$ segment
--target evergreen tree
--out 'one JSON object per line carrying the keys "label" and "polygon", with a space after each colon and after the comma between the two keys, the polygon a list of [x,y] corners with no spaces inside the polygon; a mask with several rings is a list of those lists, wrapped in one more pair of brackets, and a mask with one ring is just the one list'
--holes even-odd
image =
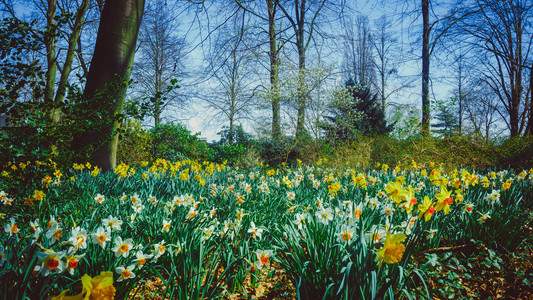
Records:
{"label": "evergreen tree", "polygon": [[436,111],[434,118],[437,122],[432,125],[433,128],[435,128],[434,132],[442,136],[447,136],[457,131],[458,127],[458,119],[456,105],[456,98],[452,98],[449,100],[438,100],[434,102],[434,106],[433,110]]}
{"label": "evergreen tree", "polygon": [[344,94],[337,95],[332,103],[330,110],[331,115],[323,117],[327,121],[320,125],[326,133],[327,138],[335,140],[351,140],[355,139],[357,135],[380,135],[390,133],[393,129],[393,125],[387,125],[384,113],[377,99],[378,95],[374,93],[367,87],[356,86],[352,79],[347,82]]}

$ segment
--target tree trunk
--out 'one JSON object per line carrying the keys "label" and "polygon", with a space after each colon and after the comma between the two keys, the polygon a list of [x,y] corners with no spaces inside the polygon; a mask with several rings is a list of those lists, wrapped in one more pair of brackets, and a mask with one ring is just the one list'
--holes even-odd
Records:
{"label": "tree trunk", "polygon": [[[69,39],[68,47],[64,65],[62,70],[55,97],[54,102],[58,106],[63,100],[65,95],[66,89],[68,82],[68,78],[71,72],[73,59],[76,53],[76,46],[78,42],[84,19],[86,13],[88,9],[89,4],[89,0],[83,0],[81,4],[76,13],[76,17],[74,25],[71,35]],[[52,113],[52,122],[55,123],[59,122],[61,117],[61,109],[57,107],[54,107]]]}
{"label": "tree trunk", "polygon": [[[305,58],[304,35],[304,19],[302,16],[298,21],[298,28],[296,38],[296,42],[298,53],[299,62],[298,64],[299,74],[298,72],[297,95],[297,113],[296,136],[297,139],[302,138],[304,134],[305,115],[306,103],[305,75]],[[300,10],[304,15],[305,11],[303,6]],[[298,16],[298,11],[296,13]]]}
{"label": "tree trunk", "polygon": [[531,64],[531,68],[529,71],[529,118],[527,124],[528,129],[527,132],[528,135],[533,136],[533,63]]}
{"label": "tree trunk", "polygon": [[269,54],[270,60],[270,74],[271,94],[272,116],[272,138],[275,142],[281,139],[280,111],[279,79],[279,54],[277,46],[277,41],[275,27],[276,4],[271,0],[266,0],[268,8],[269,36],[269,40],[270,50]]}
{"label": "tree trunk", "polygon": [[429,136],[430,128],[430,113],[429,90],[429,70],[430,65],[429,46],[430,29],[429,22],[429,0],[422,0],[423,31],[422,61],[422,128],[422,136]]}
{"label": "tree trunk", "polygon": [[458,95],[458,110],[459,108],[458,115],[458,131],[459,135],[462,135],[462,124],[463,104],[462,85],[462,57],[460,58],[461,60],[459,66],[459,70]]}
{"label": "tree trunk", "polygon": [[127,85],[130,76],[136,44],[144,8],[145,0],[115,0],[105,2],[100,23],[94,52],[89,71],[83,97],[88,104],[87,108],[97,110],[98,119],[89,121],[97,126],[91,126],[89,132],[84,132],[74,137],[73,146],[74,150],[95,149],[89,155],[90,161],[104,170],[113,169],[116,165],[116,153],[118,142],[118,135],[116,131],[121,121],[118,117],[122,112]]}
{"label": "tree trunk", "polygon": [[45,32],[44,39],[47,55],[47,67],[46,78],[45,93],[44,95],[45,101],[53,101],[54,97],[55,87],[55,80],[57,67],[56,52],[57,36],[56,38],[57,27],[55,18],[56,16],[56,12],[57,0],[48,0],[47,15],[47,31]]}

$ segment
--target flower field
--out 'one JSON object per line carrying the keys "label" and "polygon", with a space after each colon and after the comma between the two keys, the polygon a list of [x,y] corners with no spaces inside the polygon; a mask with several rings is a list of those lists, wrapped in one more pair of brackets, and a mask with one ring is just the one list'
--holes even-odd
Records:
{"label": "flower field", "polygon": [[[60,169],[52,162],[29,162],[5,166],[0,178],[0,299],[31,299],[101,299],[147,297],[178,299],[202,299],[227,298],[238,293],[245,299],[249,290],[260,286],[266,279],[284,277],[292,284],[293,292],[288,297],[307,299],[431,298],[437,291],[430,283],[430,275],[439,271],[444,259],[436,253],[445,248],[479,246],[511,253],[531,241],[530,227],[533,216],[533,169],[515,172],[510,170],[480,171],[433,164],[422,167],[414,162],[393,168],[382,164],[371,170],[330,169],[319,161],[316,165],[273,168],[262,166],[246,170],[208,162],[156,160],[153,164],[144,163],[136,168],[121,164],[112,172],[103,172],[89,164]],[[533,275],[524,274],[521,278],[527,283]],[[159,282],[147,291],[146,284],[155,281]]]}

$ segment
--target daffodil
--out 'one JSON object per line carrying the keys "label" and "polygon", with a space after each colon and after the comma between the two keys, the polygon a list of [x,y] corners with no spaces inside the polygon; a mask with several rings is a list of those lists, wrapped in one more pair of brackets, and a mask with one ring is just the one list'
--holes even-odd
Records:
{"label": "daffodil", "polygon": [[94,234],[90,235],[92,236],[92,243],[94,244],[98,244],[100,245],[102,249],[105,249],[107,242],[110,240],[111,234],[110,228],[104,229],[103,227],[99,227]]}
{"label": "daffodil", "polygon": [[473,204],[465,203],[464,202],[463,211],[467,213],[472,213],[473,209]]}
{"label": "daffodil", "polygon": [[294,200],[296,195],[293,191],[289,191],[291,192],[287,192],[287,198],[290,200]]}
{"label": "daffodil", "polygon": [[437,229],[432,229],[428,231],[427,232],[426,238],[428,239],[430,239],[434,238],[437,232]]}
{"label": "daffodil", "polygon": [[68,290],[63,291],[61,294],[55,297],[51,298],[51,300],[113,300],[115,296],[116,290],[113,284],[113,273],[108,271],[103,271],[100,275],[93,278],[86,274],[81,278],[83,289],[81,293],[77,295],[73,296],[65,296]]}
{"label": "daffodil", "polygon": [[123,224],[122,220],[120,220],[110,215],[109,217],[102,220],[102,224],[113,232],[120,231],[121,229],[121,225]]}
{"label": "daffodil", "polygon": [[127,279],[133,278],[136,276],[133,272],[135,265],[131,265],[126,268],[125,268],[121,266],[116,268],[115,271],[116,273],[120,275],[119,279],[117,279],[117,282],[120,282]]}
{"label": "daffodil", "polygon": [[144,254],[142,250],[140,250],[135,253],[136,258],[135,263],[136,263],[138,268],[141,269],[146,264],[147,260],[152,258],[154,256],[150,254]]}
{"label": "daffodil", "polygon": [[252,238],[254,239],[257,238],[261,239],[261,237],[263,230],[262,228],[256,227],[255,223],[252,221],[251,220],[250,227],[247,232],[252,234]]}
{"label": "daffodil", "polygon": [[353,207],[352,212],[350,215],[350,216],[354,216],[352,217],[357,220],[358,219],[360,218],[363,212],[363,203],[359,203],[359,204]]}
{"label": "daffodil", "polygon": [[433,202],[428,196],[424,196],[423,203],[422,203],[417,207],[419,211],[418,219],[420,219],[424,216],[425,221],[429,221],[436,210],[434,206],[433,207]]}
{"label": "daffodil", "polygon": [[376,251],[380,261],[378,266],[381,267],[383,261],[388,264],[398,263],[401,259],[405,250],[405,245],[400,243],[406,239],[406,234],[396,234],[392,236],[390,232],[387,232],[387,234],[384,246],[380,249]]}
{"label": "daffodil", "polygon": [[87,235],[88,237],[86,230],[79,227],[75,227],[71,232],[71,236],[68,241],[75,249],[81,248],[79,249],[86,249],[87,247]]}
{"label": "daffodil", "polygon": [[341,231],[338,233],[339,241],[343,242],[347,242],[351,240],[353,236],[354,232],[354,231],[353,227],[344,225],[341,227]]}
{"label": "daffodil", "polygon": [[319,220],[325,225],[326,225],[330,222],[329,221],[333,220],[333,213],[331,208],[323,208],[323,206],[321,210],[316,212],[316,215]]}
{"label": "daffodil", "polygon": [[214,233],[215,226],[213,225],[210,226],[202,229],[203,233],[202,238],[201,236],[201,241],[204,242],[211,238]]}
{"label": "daffodil", "polygon": [[190,207],[189,211],[186,216],[186,219],[190,219],[194,218],[197,214],[197,212],[195,208],[194,207]]}
{"label": "daffodil", "polygon": [[429,178],[432,184],[434,184],[436,186],[440,186],[440,178],[441,174],[440,170],[436,169],[433,169],[430,173]]}
{"label": "daffodil", "polygon": [[292,222],[297,225],[298,229],[303,229],[303,224],[305,224],[306,215],[302,213],[297,213],[296,215],[296,219]]}
{"label": "daffodil", "polygon": [[453,200],[451,196],[452,191],[448,191],[446,187],[442,185],[440,192],[434,196],[437,200],[437,203],[435,207],[436,212],[437,211],[441,211],[442,210],[446,215],[450,210],[450,206],[453,202]]}
{"label": "daffodil", "polygon": [[490,215],[488,213],[482,214],[480,212],[481,216],[478,220],[477,219],[478,223],[482,224],[483,223],[489,218],[490,218]]}
{"label": "daffodil", "polygon": [[0,267],[3,266],[6,261],[6,259],[5,255],[6,255],[4,246],[0,245]]}
{"label": "daffodil", "polygon": [[409,214],[411,213],[414,207],[417,203],[417,199],[415,197],[415,189],[410,185],[401,191],[400,198],[399,196],[400,201],[396,203]]}
{"label": "daffodil", "polygon": [[94,198],[95,201],[100,204],[104,202],[105,200],[105,196],[101,195],[102,194],[97,194]]}
{"label": "daffodil", "polygon": [[131,238],[124,241],[122,239],[119,235],[115,240],[115,247],[112,248],[112,251],[115,252],[115,256],[117,257],[121,256],[125,258],[128,257],[128,256],[130,252],[133,247],[133,241]]}
{"label": "daffodil", "polygon": [[72,275],[74,275],[74,272],[77,267],[79,263],[79,260],[85,256],[85,254],[80,255],[68,254],[65,259],[66,263],[66,268],[68,272]]}
{"label": "daffodil", "polygon": [[255,253],[260,266],[263,267],[264,267],[269,260],[274,254],[272,250],[256,250]]}
{"label": "daffodil", "polygon": [[54,224],[45,234],[46,238],[50,241],[50,244],[54,243],[59,240],[62,236],[63,232],[63,229],[59,227],[59,225],[58,223],[54,223]]}
{"label": "daffodil", "polygon": [[401,195],[403,190],[401,182],[395,181],[397,182],[389,182],[387,186],[386,185],[385,190],[388,194],[391,199],[396,203],[400,203],[401,199]]}
{"label": "daffodil", "polygon": [[162,230],[160,231],[164,232],[168,232],[169,231],[171,226],[172,220],[168,221],[167,220],[163,220]]}
{"label": "daffodil", "polygon": [[18,226],[15,221],[15,218],[11,217],[10,220],[10,224],[6,224],[4,228],[4,230],[7,234],[8,232],[10,237],[11,236],[18,233],[20,230]]}
{"label": "daffodil", "polygon": [[486,201],[492,204],[498,203],[500,200],[500,192],[497,190],[493,190],[492,192],[485,197]]}
{"label": "daffodil", "polygon": [[65,269],[65,263],[63,260],[65,254],[63,251],[57,252],[52,251],[54,250],[49,249],[45,249],[45,250],[37,254],[41,267],[40,271],[43,276],[47,276],[52,273],[62,273]]}
{"label": "daffodil", "polygon": [[160,257],[164,254],[166,250],[165,242],[164,240],[159,243],[154,244],[154,259],[158,259]]}

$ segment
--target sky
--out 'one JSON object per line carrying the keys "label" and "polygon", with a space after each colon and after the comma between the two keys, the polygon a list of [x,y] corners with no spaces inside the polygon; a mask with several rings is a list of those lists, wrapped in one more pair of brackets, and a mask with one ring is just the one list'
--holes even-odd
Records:
{"label": "sky", "polygon": [[[226,17],[218,15],[213,8],[208,8],[210,13],[215,12],[214,16],[210,16],[210,27],[206,28],[205,22],[199,23],[197,18],[205,19],[205,15],[201,12],[197,15],[193,12],[178,11],[180,20],[179,33],[187,36],[187,53],[185,59],[186,71],[191,75],[180,79],[183,92],[189,95],[187,104],[180,108],[165,112],[166,121],[178,121],[184,123],[193,133],[200,132],[202,137],[208,141],[218,140],[220,138],[217,134],[227,122],[219,117],[213,119],[213,111],[207,108],[201,100],[195,96],[201,89],[210,86],[208,82],[203,85],[197,83],[206,79],[197,77],[203,66],[203,54],[209,49],[202,46],[200,42],[208,37],[209,31],[217,25],[217,17]],[[388,100],[399,105],[407,105],[421,108],[421,75],[420,42],[415,42],[418,36],[416,30],[421,30],[420,18],[414,20],[406,17],[395,23],[393,29],[397,31],[397,37],[402,49],[399,55],[407,57],[398,67],[398,74],[412,80],[412,85],[408,88],[403,89]],[[362,14],[368,16],[372,25],[374,20],[384,14],[393,19],[398,19],[398,14],[407,10],[406,5],[407,1],[388,1],[384,0],[368,1],[348,0],[348,4],[354,8],[352,15]],[[431,68],[432,85],[431,94],[432,99],[447,99],[452,95],[453,85],[453,76],[443,60],[439,61],[433,58]],[[342,52],[340,48],[331,48],[327,56],[326,62],[332,66],[339,67],[341,62]],[[253,134],[258,125],[254,122],[249,120],[243,120],[242,125],[246,131]],[[343,79],[341,75],[331,76],[329,83],[333,85],[342,85]],[[252,119],[264,118],[266,110],[261,110]],[[310,54],[308,61],[308,66],[313,67],[313,62]],[[146,120],[145,124],[148,129],[151,120]],[[262,82],[269,79],[263,77]],[[413,6],[414,1],[408,1]]]}
{"label": "sky", "polygon": [[[421,99],[420,93],[421,89],[421,78],[418,80],[421,68],[418,51],[415,48],[415,52],[410,55],[410,60],[407,60],[398,66],[398,73],[402,76],[411,78],[413,86],[403,89],[388,100],[399,105],[407,105],[420,107]],[[219,140],[218,133],[223,125],[227,125],[227,122],[221,122],[220,119],[213,120],[206,116],[211,114],[205,114],[208,110],[203,104],[198,101],[193,101],[188,110],[188,118],[184,121],[190,130],[194,132],[201,132],[201,137],[208,141]],[[349,1],[352,5],[356,4],[356,8],[353,14],[354,16],[359,13],[369,17],[371,26],[374,20],[384,14],[393,18],[404,8],[388,1]],[[397,37],[399,42],[404,51],[410,51],[417,46],[412,44],[414,39],[407,31],[408,23],[405,21],[395,23],[395,29],[397,29]],[[192,64],[190,65],[193,69],[198,67],[202,63],[201,54],[201,47],[197,47],[194,51],[189,54]],[[442,84],[433,84],[434,97],[438,98],[447,97],[450,88]],[[336,67],[340,67],[342,53],[340,49],[332,49],[332,54],[329,63]],[[254,134],[255,123],[244,120],[242,124],[245,130]],[[196,46],[201,36],[205,36],[205,29],[203,34],[192,34],[191,37],[197,37],[189,40],[189,45]],[[341,75],[333,76],[332,81],[338,84],[343,82]],[[182,26],[190,26],[190,23],[182,23]],[[191,32],[198,30],[194,25]]]}

